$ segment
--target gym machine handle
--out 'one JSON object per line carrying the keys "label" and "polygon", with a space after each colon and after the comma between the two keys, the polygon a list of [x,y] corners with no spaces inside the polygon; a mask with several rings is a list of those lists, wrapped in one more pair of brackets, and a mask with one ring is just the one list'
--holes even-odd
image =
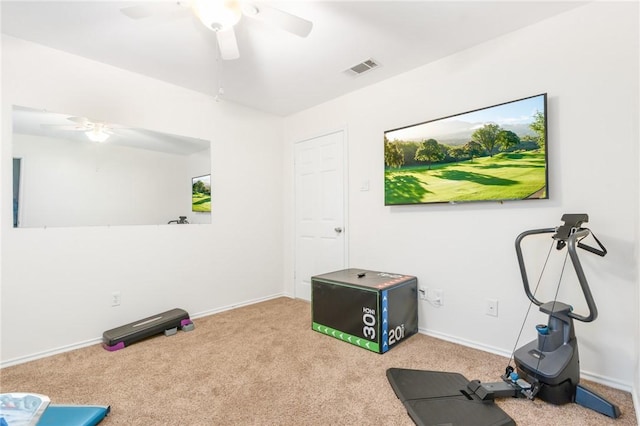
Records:
{"label": "gym machine handle", "polygon": [[[589,322],[594,321],[597,317],[597,308],[576,251],[576,246],[602,256],[606,255],[606,249],[598,242],[603,251],[576,242],[590,235],[590,230],[584,228],[574,229],[574,230],[569,236],[558,241],[558,249],[562,249],[565,242],[579,282],[589,311],[589,315],[585,316],[571,312],[567,313],[568,317],[584,322]],[[536,306],[540,306],[544,303],[537,299],[531,291],[525,266],[521,246],[522,240],[528,236],[546,233],[556,233],[557,228],[545,228],[522,232],[516,239],[515,246],[520,270],[526,295]]]}

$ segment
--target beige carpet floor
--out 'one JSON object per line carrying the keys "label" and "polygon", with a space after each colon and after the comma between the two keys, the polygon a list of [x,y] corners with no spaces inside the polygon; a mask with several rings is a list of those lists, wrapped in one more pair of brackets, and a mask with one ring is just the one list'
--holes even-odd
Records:
{"label": "beige carpet floor", "polygon": [[[279,298],[195,320],[196,330],[167,337],[161,335],[139,342],[119,351],[109,352],[96,345],[0,370],[0,392],[30,392],[48,395],[54,403],[93,404],[111,405],[112,412],[100,425],[183,425],[409,425],[413,423],[390,387],[385,374],[387,368],[394,367],[460,372],[468,378],[486,382],[497,381],[506,364],[505,358],[422,335],[412,336],[382,356],[311,330],[310,306],[307,302],[285,298]],[[616,421],[574,404],[554,406],[538,400],[501,399],[497,404],[520,425],[637,425],[631,394],[596,384],[586,383],[593,389],[617,403],[623,414]]]}

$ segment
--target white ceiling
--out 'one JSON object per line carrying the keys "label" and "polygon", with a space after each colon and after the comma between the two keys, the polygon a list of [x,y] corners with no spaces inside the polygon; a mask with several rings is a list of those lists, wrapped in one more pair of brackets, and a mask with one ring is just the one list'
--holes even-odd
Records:
{"label": "white ceiling", "polygon": [[[313,29],[307,38],[298,37],[245,15],[235,27],[241,59],[230,61],[220,61],[214,33],[203,26],[188,9],[173,2],[153,2],[158,11],[154,16],[135,20],[120,12],[120,8],[143,4],[148,7],[150,2],[90,1],[1,1],[1,29],[3,33],[115,66],[213,96],[222,88],[224,101],[232,101],[274,114],[285,116],[439,59],[576,7],[585,2],[567,1],[289,1],[266,2],[270,5],[313,22]],[[371,57],[381,66],[358,76],[349,75],[345,70]]]}

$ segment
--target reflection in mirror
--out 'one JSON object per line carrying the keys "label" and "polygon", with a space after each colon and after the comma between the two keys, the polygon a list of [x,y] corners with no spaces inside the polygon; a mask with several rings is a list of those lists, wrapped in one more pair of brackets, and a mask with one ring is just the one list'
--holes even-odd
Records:
{"label": "reflection in mirror", "polygon": [[209,141],[113,124],[80,117],[17,106],[13,106],[13,227],[63,227],[105,225],[127,225],[194,224],[211,223],[211,212],[192,211],[192,178],[210,174],[211,149]]}

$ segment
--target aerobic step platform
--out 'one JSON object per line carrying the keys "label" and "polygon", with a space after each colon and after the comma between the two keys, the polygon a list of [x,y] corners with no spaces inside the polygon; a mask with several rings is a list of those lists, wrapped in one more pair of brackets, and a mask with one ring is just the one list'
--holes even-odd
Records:
{"label": "aerobic step platform", "polygon": [[178,327],[184,331],[191,331],[195,327],[187,312],[181,309],[177,308],[129,324],[103,332],[103,346],[106,350],[113,351],[121,349],[131,344],[159,333],[163,333],[168,336],[177,333]]}

